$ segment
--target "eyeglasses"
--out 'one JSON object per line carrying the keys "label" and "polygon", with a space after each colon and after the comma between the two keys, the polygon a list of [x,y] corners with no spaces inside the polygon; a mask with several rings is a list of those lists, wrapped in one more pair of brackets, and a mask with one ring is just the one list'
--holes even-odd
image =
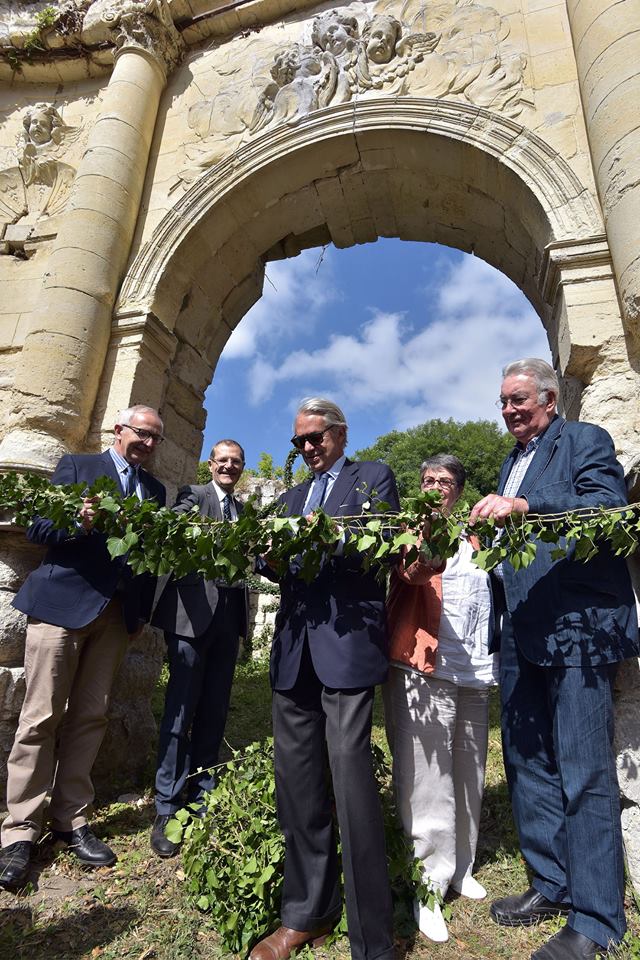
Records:
{"label": "eyeglasses", "polygon": [[294,447],[299,450],[303,450],[307,442],[314,447],[318,446],[323,442],[324,434],[333,428],[333,424],[323,430],[311,432],[303,435],[295,435],[291,438],[291,442]]}
{"label": "eyeglasses", "polygon": [[422,486],[429,488],[437,485],[444,490],[449,490],[456,486],[456,481],[450,478],[438,477],[434,477],[428,475],[423,477],[421,482]]}
{"label": "eyeglasses", "polygon": [[220,467],[227,465],[236,468],[242,468],[244,465],[244,461],[240,459],[232,457],[225,458],[212,459],[208,462],[215,464]]}
{"label": "eyeglasses", "polygon": [[134,427],[128,424],[122,424],[123,429],[125,427],[135,433],[140,440],[145,443],[149,441],[155,444],[159,444],[163,442],[165,438],[161,435],[147,430]]}
{"label": "eyeglasses", "polygon": [[500,397],[495,402],[496,407],[503,410],[510,404],[515,409],[520,409],[526,405],[530,398],[527,396],[520,396],[516,395],[511,397]]}

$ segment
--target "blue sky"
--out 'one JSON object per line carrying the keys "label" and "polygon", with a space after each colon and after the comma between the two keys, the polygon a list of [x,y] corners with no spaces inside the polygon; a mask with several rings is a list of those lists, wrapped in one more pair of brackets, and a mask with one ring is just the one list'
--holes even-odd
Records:
{"label": "blue sky", "polygon": [[392,429],[405,429],[433,418],[502,420],[494,404],[499,391],[501,367],[510,360],[529,355],[551,360],[546,335],[538,316],[518,288],[502,274],[477,258],[440,245],[396,240],[381,240],[341,251],[331,246],[305,251],[299,257],[267,264],[263,295],[235,329],[219,361],[204,403],[208,413],[203,450],[204,459],[217,438],[232,437],[244,444],[248,466],[255,467],[262,450],[273,454],[275,464],[283,464],[289,449],[293,415],[301,398],[313,395],[329,396],[343,408],[349,424],[349,450],[356,451]]}

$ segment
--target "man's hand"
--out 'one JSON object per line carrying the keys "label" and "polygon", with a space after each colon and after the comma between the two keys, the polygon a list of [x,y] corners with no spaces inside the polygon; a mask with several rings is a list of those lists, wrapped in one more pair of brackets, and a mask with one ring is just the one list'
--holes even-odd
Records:
{"label": "man's hand", "polygon": [[471,526],[478,521],[493,518],[498,525],[502,526],[508,517],[514,514],[522,515],[528,513],[529,507],[526,499],[519,497],[506,497],[496,494],[489,494],[477,503],[473,508],[470,514],[469,522]]}
{"label": "man's hand", "polygon": [[79,512],[79,521],[84,530],[88,532],[92,529],[95,519],[96,513],[95,506],[98,501],[99,497],[93,497],[91,498],[85,498],[82,506]]}

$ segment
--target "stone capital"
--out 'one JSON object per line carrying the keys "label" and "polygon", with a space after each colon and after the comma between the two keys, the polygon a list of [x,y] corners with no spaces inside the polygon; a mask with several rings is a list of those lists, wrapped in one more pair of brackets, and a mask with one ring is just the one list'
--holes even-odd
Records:
{"label": "stone capital", "polygon": [[175,26],[166,0],[148,0],[143,4],[124,1],[103,16],[105,20],[112,19],[112,34],[116,48],[116,58],[128,51],[139,51],[151,57],[158,63],[166,78],[180,62],[184,53],[185,45],[181,35]]}

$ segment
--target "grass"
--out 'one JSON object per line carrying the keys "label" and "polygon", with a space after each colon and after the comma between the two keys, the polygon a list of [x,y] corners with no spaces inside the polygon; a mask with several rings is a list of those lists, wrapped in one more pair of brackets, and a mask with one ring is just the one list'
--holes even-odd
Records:
{"label": "grass", "polygon": [[[149,849],[149,834],[155,813],[152,800],[152,761],[146,784],[134,802],[108,802],[96,809],[92,822],[99,835],[112,845],[119,858],[115,867],[86,873],[46,838],[38,847],[30,888],[18,897],[0,891],[0,959],[5,960],[159,960],[211,960],[223,956],[215,931],[186,898],[179,858],[162,862]],[[501,758],[497,703],[492,704],[487,782],[475,874],[490,893],[486,902],[472,902],[453,895],[448,897],[452,910],[449,942],[435,945],[420,939],[408,917],[397,917],[397,957],[409,960],[480,960],[528,960],[532,952],[560,927],[559,920],[529,929],[497,927],[488,917],[489,900],[527,887],[528,882],[513,826]],[[267,735],[270,730],[270,693],[266,666],[260,661],[239,667],[227,729],[228,742],[236,749]],[[626,907],[633,938],[615,954],[619,960],[640,960],[640,914],[629,888]],[[333,945],[312,955],[319,960],[348,960],[348,942],[343,937]],[[375,715],[374,739],[382,746],[385,742],[381,709],[378,702]],[[161,711],[162,694],[154,700],[154,710]],[[156,745],[150,744],[150,758]]]}

